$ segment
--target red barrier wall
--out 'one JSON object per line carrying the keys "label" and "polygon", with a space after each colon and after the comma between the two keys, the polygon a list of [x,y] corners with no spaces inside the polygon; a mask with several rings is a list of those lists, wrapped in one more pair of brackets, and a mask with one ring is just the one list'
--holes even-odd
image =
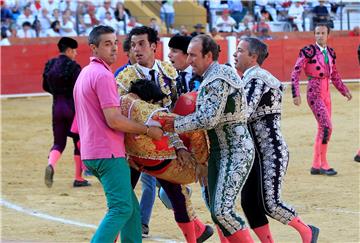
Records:
{"label": "red barrier wall", "polygon": [[[35,44],[33,45],[19,46],[4,46],[0,48],[1,54],[1,94],[8,94],[31,93],[42,92],[42,74],[44,66],[47,60],[58,55],[56,44],[43,44],[39,45]],[[313,42],[313,38],[296,40],[294,39],[283,39],[267,41],[270,55],[264,63],[264,67],[270,71],[282,81],[286,81],[290,80],[290,74],[299,52],[300,48]],[[360,70],[357,58],[357,50],[360,40],[358,37],[334,37],[329,40],[329,45],[333,47],[336,51],[337,57],[337,67],[343,79],[349,79],[360,78]],[[88,64],[90,53],[89,47],[85,44],[79,44],[77,61],[82,67]],[[221,48],[219,59],[220,63],[227,63],[227,55],[228,49],[226,41],[218,41]],[[112,66],[114,71],[123,64],[127,62],[127,57],[119,47],[118,61]],[[157,49],[156,57],[161,59],[163,54],[162,49],[162,44],[160,43]],[[301,79],[306,79],[303,75]]]}

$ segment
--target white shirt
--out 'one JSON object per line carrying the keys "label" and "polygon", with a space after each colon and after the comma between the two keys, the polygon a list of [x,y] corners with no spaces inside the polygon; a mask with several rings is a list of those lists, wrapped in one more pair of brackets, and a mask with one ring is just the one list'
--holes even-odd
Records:
{"label": "white shirt", "polygon": [[295,3],[293,3],[290,7],[288,11],[288,15],[295,18],[297,20],[302,20],[302,17],[304,10],[303,6],[301,5],[298,7],[297,8]]}
{"label": "white shirt", "polygon": [[17,37],[22,38],[36,38],[36,33],[33,29],[29,29],[29,30],[25,32],[23,29],[21,29],[17,31]]}
{"label": "white shirt", "polygon": [[54,30],[50,28],[51,29],[46,30],[46,36],[51,37],[60,37],[61,36],[60,33],[54,31]]}
{"label": "white shirt", "polygon": [[230,16],[228,16],[227,20],[223,19],[221,15],[219,18],[218,16],[216,23],[216,27],[217,27],[219,32],[232,32],[235,25],[236,25],[236,21]]}

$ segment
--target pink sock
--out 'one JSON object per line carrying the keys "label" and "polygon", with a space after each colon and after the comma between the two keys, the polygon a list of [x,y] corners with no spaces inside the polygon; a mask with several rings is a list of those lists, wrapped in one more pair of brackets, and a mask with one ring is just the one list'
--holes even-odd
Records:
{"label": "pink sock", "polygon": [[327,156],[327,152],[328,144],[321,144],[321,168],[324,169],[330,169],[330,167],[328,163]]}
{"label": "pink sock", "polygon": [[51,166],[55,169],[56,164],[59,159],[60,159],[61,155],[61,153],[57,150],[51,150],[49,154],[48,160],[48,164],[51,165],[53,165]]}
{"label": "pink sock", "polygon": [[302,239],[302,242],[305,243],[310,243],[312,236],[312,232],[310,227],[306,224],[298,217],[295,218],[289,222],[289,225],[296,229],[300,234]]}
{"label": "pink sock", "polygon": [[82,162],[80,156],[81,155],[74,155],[75,167],[75,180],[82,181],[84,181],[84,178],[82,176]]}
{"label": "pink sock", "polygon": [[221,243],[229,243],[229,242],[225,236],[223,234],[220,228],[218,227],[220,226],[216,226],[219,238]]}
{"label": "pink sock", "polygon": [[274,241],[271,234],[269,224],[268,224],[261,226],[253,229],[253,230],[261,242],[262,243],[274,243]]}
{"label": "pink sock", "polygon": [[191,221],[187,223],[177,223],[179,227],[182,231],[187,243],[196,243],[195,228],[194,222],[192,221]]}
{"label": "pink sock", "polygon": [[193,219],[195,230],[196,238],[199,238],[202,234],[204,231],[206,227],[204,223],[197,218],[194,221]]}
{"label": "pink sock", "polygon": [[248,228],[245,229],[241,230],[239,230],[231,235],[226,237],[229,243],[254,243],[254,241],[251,236]]}
{"label": "pink sock", "polygon": [[314,154],[313,158],[312,167],[318,169],[321,167],[321,139],[317,136],[316,135],[314,146]]}

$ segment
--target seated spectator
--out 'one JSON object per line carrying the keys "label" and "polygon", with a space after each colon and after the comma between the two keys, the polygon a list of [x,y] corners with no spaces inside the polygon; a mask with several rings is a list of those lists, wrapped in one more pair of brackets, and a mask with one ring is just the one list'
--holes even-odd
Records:
{"label": "seated spectator", "polygon": [[295,0],[291,6],[290,7],[288,13],[289,20],[295,25],[298,31],[302,32],[303,30],[303,17],[304,9],[302,5],[302,0]]}
{"label": "seated spectator", "polygon": [[218,17],[216,23],[216,27],[218,28],[219,32],[233,32],[234,28],[235,28],[236,22],[231,16],[229,16],[230,13],[228,9],[224,9],[226,10],[223,10],[222,15]]}
{"label": "seated spectator", "polygon": [[260,40],[271,40],[273,39],[271,35],[270,37],[269,30],[266,28],[262,28],[258,37]]}
{"label": "seated spectator", "polygon": [[360,36],[360,27],[359,26],[355,26],[352,31],[349,32],[349,36]]}
{"label": "seated spectator", "polygon": [[252,29],[253,32],[256,33],[260,33],[262,29],[266,28],[266,30],[267,28],[270,33],[271,31],[270,26],[266,23],[264,17],[261,17],[259,22],[257,24],[256,22]]}
{"label": "seated spectator", "polygon": [[49,12],[46,8],[42,8],[39,15],[38,14],[37,18],[40,22],[41,26],[41,32],[44,33],[50,28],[51,22]]}
{"label": "seated spectator", "polygon": [[60,34],[60,22],[57,20],[55,20],[55,21],[51,23],[51,28],[46,31],[46,35],[49,37],[58,37],[62,36]]}
{"label": "seated spectator", "polygon": [[[105,18],[102,21],[103,24],[111,27],[114,29],[116,34],[118,35],[119,33],[119,24],[117,20],[116,22],[116,19],[112,17],[112,13],[110,12],[106,12],[105,14]],[[110,1],[106,2],[110,5]]]}
{"label": "seated spectator", "polygon": [[24,22],[29,22],[30,24],[34,22],[35,18],[32,14],[31,10],[29,6],[25,6],[22,14],[19,15],[17,19],[17,23],[18,27],[22,27]]}
{"label": "seated spectator", "polygon": [[30,22],[26,21],[22,24],[22,29],[18,30],[17,33],[17,37],[22,38],[36,38],[36,34],[34,30],[33,31],[32,26]]}
{"label": "seated spectator", "polygon": [[1,28],[1,35],[0,46],[7,46],[11,45],[9,40],[8,39],[7,35],[6,30],[5,28]]}
{"label": "seated spectator", "polygon": [[113,15],[114,17],[114,12],[112,8],[111,7],[111,1],[109,0],[105,0],[102,6],[97,9],[96,14],[97,19],[101,22],[102,21],[107,18],[107,12],[110,12],[112,18]]}
{"label": "seated spectator", "polygon": [[138,24],[136,17],[132,16],[127,24],[126,29],[127,33],[131,33],[130,32],[134,27],[138,27],[143,25],[139,23]]}
{"label": "seated spectator", "polygon": [[58,10],[57,8],[53,10],[52,15],[50,15],[50,21],[53,22],[57,20],[57,21],[61,22],[62,18],[61,20],[61,15],[59,9]]}
{"label": "seated spectator", "polygon": [[131,16],[129,11],[125,8],[122,2],[118,2],[116,5],[116,8],[114,12],[115,18],[118,22],[119,26],[119,33],[120,35],[124,35],[126,32],[126,24],[127,24],[129,20],[129,16]]}
{"label": "seated spectator", "polygon": [[253,33],[250,28],[246,27],[248,28],[244,28],[246,29],[243,31],[241,36],[240,37],[240,38],[251,37],[256,37]]}
{"label": "seated spectator", "polygon": [[189,36],[189,35],[188,31],[185,25],[181,25],[179,29],[179,33],[178,31],[177,35],[184,36]]}
{"label": "seated spectator", "polygon": [[97,18],[95,14],[95,8],[91,3],[87,8],[87,14],[84,15],[83,18],[84,19],[83,22],[85,26],[86,32],[85,30],[85,35],[89,35],[92,29],[96,26],[100,24],[100,22]]}
{"label": "seated spectator", "polygon": [[36,34],[36,37],[46,37],[47,35],[46,30],[43,29],[41,25],[41,21],[40,23],[39,19],[36,19],[33,24],[32,27],[34,30]]}
{"label": "seated spectator", "polygon": [[[312,11],[314,15],[313,20],[313,26],[315,26],[319,23],[326,23],[330,24],[330,16],[329,12],[326,6],[324,6],[325,2],[324,0],[319,0],[319,5],[314,7]],[[328,26],[332,27],[330,25]]]}
{"label": "seated spectator", "polygon": [[63,14],[62,19],[60,30],[61,36],[68,36],[66,37],[73,36],[77,36],[77,34],[75,30],[75,25],[72,19],[71,13],[70,9],[66,9]]}
{"label": "seated spectator", "polygon": [[261,16],[265,19],[266,22],[270,21],[274,21],[272,17],[269,12],[265,9],[262,9],[260,12]]}
{"label": "seated spectator", "polygon": [[149,27],[155,30],[159,33],[161,32],[160,26],[158,25],[157,20],[157,19],[153,17],[153,18],[150,19]]}
{"label": "seated spectator", "polygon": [[203,32],[204,26],[201,24],[200,23],[196,24],[195,26],[193,26],[195,30],[195,32],[194,30],[191,34],[191,37],[193,37],[200,34],[206,34]]}
{"label": "seated spectator", "polygon": [[211,37],[215,40],[224,40],[224,37],[219,34],[216,27],[214,27],[212,28],[210,34],[211,32]]}
{"label": "seated spectator", "polygon": [[242,32],[243,31],[247,28],[252,29],[253,27],[253,23],[254,19],[252,15],[246,15],[243,19],[241,23],[240,23],[238,28],[238,32]]}

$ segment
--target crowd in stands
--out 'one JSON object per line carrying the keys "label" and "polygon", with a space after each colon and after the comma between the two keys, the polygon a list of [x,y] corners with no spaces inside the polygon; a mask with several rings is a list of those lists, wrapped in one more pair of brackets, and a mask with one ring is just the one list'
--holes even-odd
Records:
{"label": "crowd in stands", "polygon": [[[124,0],[73,1],[69,0],[1,0],[1,45],[7,45],[7,37],[29,38],[40,37],[77,36],[87,36],[94,26],[102,24],[112,26],[118,35],[124,35],[129,33],[133,27],[143,25],[138,22],[136,16],[131,15],[130,11],[124,7]],[[230,32],[248,36],[255,35],[262,39],[271,39],[271,31],[310,31],[316,23],[325,22],[333,27],[333,20],[338,18],[343,6],[340,0],[263,0],[249,1],[229,0],[225,1],[215,0],[198,0],[198,4],[204,6],[207,11],[207,27],[200,24],[194,25],[194,31],[191,36],[201,33],[208,32],[217,39],[222,39],[221,32]],[[185,26],[181,26],[177,29],[174,28],[175,13],[174,2],[182,0],[171,0],[163,1],[157,0],[157,4],[161,5],[159,16],[165,26],[167,34],[174,34],[187,35],[188,31]],[[161,28],[156,18],[152,17],[147,24],[161,33]],[[281,30],[277,27],[280,22],[282,25]],[[353,31],[356,35],[359,31]]]}

